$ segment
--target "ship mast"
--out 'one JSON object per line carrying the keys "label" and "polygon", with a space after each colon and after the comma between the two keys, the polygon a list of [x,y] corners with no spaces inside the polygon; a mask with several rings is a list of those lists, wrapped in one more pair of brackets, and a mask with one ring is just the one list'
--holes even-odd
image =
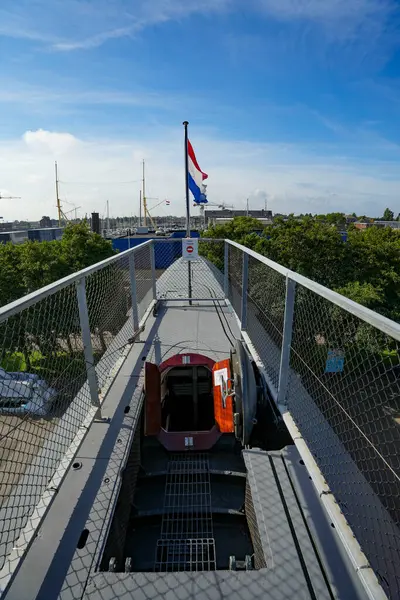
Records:
{"label": "ship mast", "polygon": [[57,161],[55,161],[55,178],[56,196],[56,200],[58,212],[58,215],[59,227],[61,227],[61,222],[62,214],[60,201],[59,194],[58,170]]}
{"label": "ship mast", "polygon": [[145,162],[143,159],[142,164],[143,171],[142,176],[142,192],[143,208],[144,226],[147,226],[147,201],[145,191]]}

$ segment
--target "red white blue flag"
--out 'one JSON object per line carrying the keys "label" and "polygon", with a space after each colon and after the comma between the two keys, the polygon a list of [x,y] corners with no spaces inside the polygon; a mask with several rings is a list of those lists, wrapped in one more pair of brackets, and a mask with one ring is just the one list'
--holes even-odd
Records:
{"label": "red white blue flag", "polygon": [[193,195],[194,199],[197,204],[207,203],[206,190],[206,186],[203,182],[208,178],[208,175],[200,169],[192,145],[188,139],[188,178],[189,188]]}

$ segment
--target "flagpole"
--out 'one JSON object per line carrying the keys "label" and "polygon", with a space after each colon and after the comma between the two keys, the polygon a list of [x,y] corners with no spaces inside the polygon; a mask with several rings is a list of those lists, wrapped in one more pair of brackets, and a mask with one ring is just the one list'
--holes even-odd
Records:
{"label": "flagpole", "polygon": [[188,121],[184,121],[183,124],[184,128],[185,148],[185,180],[186,202],[186,236],[190,238],[190,221],[189,186],[189,178],[188,155]]}
{"label": "flagpole", "polygon": [[[186,202],[186,237],[190,239],[190,215],[189,192],[189,177],[188,154],[188,121],[184,121],[183,124],[184,128],[185,150],[185,180]],[[191,299],[192,297],[192,283],[191,262],[192,261],[188,260],[188,298]],[[189,305],[191,305],[193,301],[189,300]]]}

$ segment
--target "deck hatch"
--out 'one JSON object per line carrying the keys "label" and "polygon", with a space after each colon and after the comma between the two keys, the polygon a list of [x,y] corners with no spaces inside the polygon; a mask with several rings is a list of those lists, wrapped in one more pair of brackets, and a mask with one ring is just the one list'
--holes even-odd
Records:
{"label": "deck hatch", "polygon": [[213,535],[213,527],[211,503],[211,489],[208,454],[201,453],[196,455],[174,454],[170,457],[165,488],[163,514],[160,538],[157,543],[155,562],[155,571],[192,571],[215,570],[215,543]]}

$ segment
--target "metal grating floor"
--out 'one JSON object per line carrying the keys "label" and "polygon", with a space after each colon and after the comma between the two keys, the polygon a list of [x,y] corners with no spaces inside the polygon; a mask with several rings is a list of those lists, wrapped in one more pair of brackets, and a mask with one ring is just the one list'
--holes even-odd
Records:
{"label": "metal grating floor", "polygon": [[211,571],[216,569],[215,544],[213,533],[213,529],[211,505],[211,491],[208,454],[175,454],[170,457],[165,488],[164,504],[160,538],[157,543],[155,563],[155,571]]}

